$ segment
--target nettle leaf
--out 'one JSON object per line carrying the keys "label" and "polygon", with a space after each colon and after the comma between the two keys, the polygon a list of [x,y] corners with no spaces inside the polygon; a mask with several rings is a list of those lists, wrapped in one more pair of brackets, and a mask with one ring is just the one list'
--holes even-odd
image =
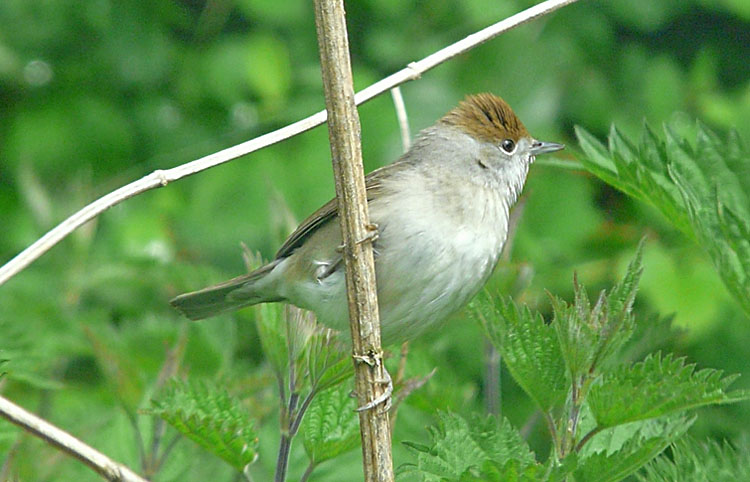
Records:
{"label": "nettle leaf", "polygon": [[663,213],[676,227],[695,239],[707,251],[726,286],[743,309],[750,314],[750,200],[750,153],[734,130],[723,140],[698,121],[694,126],[686,126],[681,118],[677,117],[665,126],[662,140],[645,124],[640,145],[636,148],[613,126],[609,136],[609,148],[605,147],[582,128],[576,127],[577,136],[586,156],[580,161],[591,172],[609,184],[636,198],[651,204]]}
{"label": "nettle leaf", "polygon": [[236,469],[242,471],[257,459],[258,439],[254,426],[255,423],[239,400],[232,397],[225,391],[204,383],[172,380],[166,388],[160,400],[152,400],[152,408],[144,412],[159,416],[180,432],[210,452],[224,460]]}
{"label": "nettle leaf", "polygon": [[[482,419],[477,417],[469,421],[456,414],[440,412],[438,416],[439,424],[429,429],[432,443],[429,447],[413,444],[406,444],[417,453],[416,463],[404,465],[399,468],[399,476],[408,475],[408,480],[439,481],[477,480],[481,473],[494,474],[493,477],[512,473],[528,476],[535,474],[537,465],[532,453],[518,431],[506,420],[499,422],[493,417]],[[500,478],[499,480],[514,480],[511,478]],[[531,480],[525,477],[517,480]]]}
{"label": "nettle leaf", "polygon": [[[650,204],[660,210],[679,229],[690,235],[689,222],[677,188],[667,175],[665,144],[663,140],[657,139],[652,130],[646,125],[637,154],[633,152],[632,146],[613,124],[610,131],[609,149],[583,128],[576,126],[575,131],[585,156],[581,161],[585,168],[607,183],[632,197]],[[638,156],[639,162],[633,162],[633,155]],[[627,145],[627,150],[621,147]]]}
{"label": "nettle leaf", "polygon": [[277,303],[260,303],[255,309],[257,323],[257,327],[263,351],[274,370],[277,374],[283,374],[287,372],[289,361],[288,349],[286,337],[287,330],[286,321],[283,316],[283,307]]}
{"label": "nettle leaf", "polygon": [[722,377],[722,372],[711,369],[695,370],[695,364],[685,364],[685,358],[673,358],[671,354],[663,357],[658,354],[648,356],[644,361],[629,365],[625,365],[605,374],[591,386],[587,401],[599,427],[609,427],[630,422],[663,416],[710,404],[729,403],[747,399],[750,392],[742,391],[726,392],[728,386],[735,380],[736,376]]}
{"label": "nettle leaf", "polygon": [[580,455],[575,473],[575,480],[579,482],[612,482],[619,481],[634,473],[646,464],[687,431],[694,419],[687,419],[682,416],[672,419],[650,420],[617,427],[598,434]]}
{"label": "nettle leaf", "polygon": [[355,400],[349,396],[349,389],[343,385],[339,385],[321,392],[316,395],[305,416],[302,426],[303,444],[312,464],[316,465],[349,451],[359,445],[360,440],[358,416],[355,410]]}
{"label": "nettle leaf", "polygon": [[635,322],[631,312],[642,273],[642,255],[645,238],[640,241],[634,258],[629,264],[625,276],[610,291],[607,296],[607,309],[608,317],[599,334],[599,347],[596,357],[596,362],[600,364],[606,361],[620,350],[623,344],[629,340],[635,328]]}
{"label": "nettle leaf", "polygon": [[335,332],[319,325],[312,334],[306,347],[305,358],[309,378],[316,391],[325,390],[338,384],[353,374],[353,365],[349,358],[349,353]]}
{"label": "nettle leaf", "polygon": [[635,324],[631,312],[642,270],[642,241],[635,256],[631,262],[624,278],[607,293],[603,291],[592,307],[586,292],[585,288],[574,279],[575,300],[573,306],[558,297],[551,298],[554,313],[552,325],[555,329],[568,372],[569,379],[573,380],[591,373],[593,368],[605,362],[615,354],[632,335]]}
{"label": "nettle leaf", "polygon": [[467,469],[457,480],[461,482],[535,482],[543,479],[544,473],[544,467],[538,465],[526,466],[522,466],[519,461],[512,460],[504,464],[494,461],[488,460],[479,468],[474,467]]}
{"label": "nettle leaf", "polygon": [[500,352],[507,367],[514,379],[543,411],[547,412],[560,403],[566,396],[568,389],[568,382],[565,375],[565,365],[554,327],[546,323],[540,313],[533,313],[526,307],[519,308],[511,299],[499,296],[491,297],[485,291],[473,305],[473,314],[483,325],[490,339]]}
{"label": "nettle leaf", "polygon": [[750,480],[750,451],[746,445],[739,450],[726,443],[719,443],[715,441],[700,442],[690,437],[684,437],[673,445],[670,456],[663,455],[655,459],[645,466],[641,472],[635,475],[642,482],[670,482],[674,481],[689,482],[733,482]]}

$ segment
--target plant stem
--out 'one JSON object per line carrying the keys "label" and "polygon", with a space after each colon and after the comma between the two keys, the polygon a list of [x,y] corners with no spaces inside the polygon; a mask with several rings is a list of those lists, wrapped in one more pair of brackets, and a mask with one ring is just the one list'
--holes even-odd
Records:
{"label": "plant stem", "polygon": [[285,432],[281,437],[279,452],[277,459],[276,471],[274,481],[277,482],[284,482],[286,478],[286,474],[288,466],[288,462],[291,448],[291,436]]}
{"label": "plant stem", "polygon": [[[295,417],[295,410],[299,397],[299,393],[291,393],[288,406],[285,409],[282,403],[281,420],[280,419],[281,428],[281,436],[274,482],[285,482],[286,476],[291,448],[292,439],[294,435],[291,431],[292,424]],[[294,383],[290,382],[290,388],[293,388]]]}
{"label": "plant stem", "polygon": [[314,0],[315,20],[328,118],[328,125],[340,225],[344,247],[343,256],[345,268],[350,327],[355,373],[355,389],[360,407],[369,407],[359,411],[362,446],[364,479],[368,482],[390,482],[394,480],[391,450],[391,433],[388,411],[377,408],[379,404],[390,399],[382,380],[391,380],[384,367],[381,343],[372,240],[377,228],[370,223],[361,153],[361,128],[356,108],[344,6],[343,0]]}
{"label": "plant stem", "polygon": [[573,381],[570,398],[570,408],[565,427],[563,429],[562,439],[559,447],[559,451],[561,459],[568,455],[574,448],[575,440],[575,436],[580,415],[581,403],[582,398],[581,393],[582,380],[578,379]]}
{"label": "plant stem", "polygon": [[578,443],[575,447],[575,452],[579,452],[588,441],[595,435],[599,433],[602,429],[602,427],[597,426],[597,427],[588,432]]}
{"label": "plant stem", "polygon": [[317,392],[314,388],[303,401],[298,411],[293,418],[291,422],[289,431],[291,437],[294,437],[297,433],[303,419],[305,413]]}
{"label": "plant stem", "polygon": [[300,480],[300,482],[306,482],[314,470],[316,466],[316,464],[315,464],[311,461],[308,466],[306,470]]}

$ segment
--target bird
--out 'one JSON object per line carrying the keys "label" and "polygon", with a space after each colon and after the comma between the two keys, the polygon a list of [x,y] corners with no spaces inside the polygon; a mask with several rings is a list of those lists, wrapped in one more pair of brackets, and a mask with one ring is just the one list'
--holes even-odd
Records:
{"label": "bird", "polygon": [[[382,343],[386,345],[406,341],[438,328],[444,320],[467,304],[491,276],[508,236],[510,210],[523,189],[529,168],[537,155],[554,152],[564,148],[562,144],[540,141],[532,137],[508,104],[495,94],[481,93],[468,96],[433,125],[421,131],[408,151],[394,162],[371,172],[365,179],[370,220],[377,230],[373,244]],[[206,288],[178,296],[169,302],[189,319],[198,320],[263,302],[284,302],[314,312],[319,322],[333,330],[346,331],[349,324],[341,235],[336,202],[334,198],[314,212],[293,231],[270,262],[251,272]]]}

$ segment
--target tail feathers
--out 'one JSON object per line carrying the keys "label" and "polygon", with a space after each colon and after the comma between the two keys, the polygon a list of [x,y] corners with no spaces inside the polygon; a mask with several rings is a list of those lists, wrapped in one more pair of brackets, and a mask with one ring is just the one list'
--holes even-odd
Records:
{"label": "tail feathers", "polygon": [[170,301],[170,304],[185,316],[193,320],[199,320],[259,303],[273,301],[281,301],[281,298],[270,296],[270,297],[258,292],[254,285],[259,281],[275,267],[276,263],[271,263],[251,273],[237,277],[219,284],[196,291],[180,295]]}

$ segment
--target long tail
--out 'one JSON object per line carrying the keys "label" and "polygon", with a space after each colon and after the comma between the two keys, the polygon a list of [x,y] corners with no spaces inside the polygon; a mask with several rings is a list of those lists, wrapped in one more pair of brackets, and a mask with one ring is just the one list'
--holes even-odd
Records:
{"label": "long tail", "polygon": [[275,267],[277,263],[271,263],[252,272],[200,290],[183,294],[171,300],[170,304],[176,308],[180,313],[193,320],[199,320],[244,307],[262,302],[281,301],[281,298],[269,297],[258,292],[259,290],[254,289],[254,285]]}

